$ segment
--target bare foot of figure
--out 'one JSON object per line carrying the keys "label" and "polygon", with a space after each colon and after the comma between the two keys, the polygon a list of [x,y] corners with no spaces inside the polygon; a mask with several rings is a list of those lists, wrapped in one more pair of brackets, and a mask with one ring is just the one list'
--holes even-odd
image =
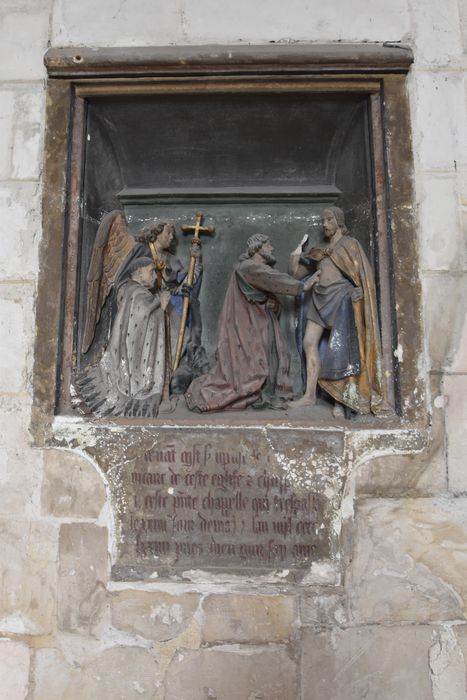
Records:
{"label": "bare foot of figure", "polygon": [[343,420],[345,417],[345,412],[344,407],[340,404],[336,402],[335,402],[333,410],[333,418]]}
{"label": "bare foot of figure", "polygon": [[297,400],[290,401],[287,406],[292,409],[301,408],[311,407],[316,405],[316,397],[304,395],[303,397]]}
{"label": "bare foot of figure", "polygon": [[171,396],[171,397],[162,401],[159,407],[159,413],[164,414],[168,414],[172,413],[175,409],[179,398],[175,396]]}

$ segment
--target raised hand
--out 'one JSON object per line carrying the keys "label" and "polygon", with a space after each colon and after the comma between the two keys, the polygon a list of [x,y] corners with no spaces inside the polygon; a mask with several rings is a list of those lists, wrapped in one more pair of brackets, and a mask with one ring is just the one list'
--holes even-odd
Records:
{"label": "raised hand", "polygon": [[292,251],[292,255],[299,255],[302,253],[304,245],[307,243],[309,237],[306,233],[302,238],[298,246]]}

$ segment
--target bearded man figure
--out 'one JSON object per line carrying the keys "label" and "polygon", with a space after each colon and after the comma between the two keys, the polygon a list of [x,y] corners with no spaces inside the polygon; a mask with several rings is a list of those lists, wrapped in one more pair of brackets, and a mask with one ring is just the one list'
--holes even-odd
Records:
{"label": "bearded man figure", "polygon": [[343,211],[337,207],[331,207],[323,210],[321,216],[326,246],[313,248],[306,254],[301,253],[306,237],[291,255],[289,271],[296,279],[303,279],[317,267],[319,279],[305,299],[305,309],[306,323],[303,344],[306,366],[306,384],[303,398],[290,403],[291,407],[300,408],[315,405],[317,384],[335,400],[334,416],[341,417],[343,406],[359,414],[379,414],[392,412],[386,401],[382,373],[381,350],[374,279],[371,266],[359,242],[349,235],[345,224]]}
{"label": "bearded man figure", "polygon": [[292,398],[292,387],[289,377],[290,355],[279,324],[280,304],[275,294],[295,296],[310,289],[317,279],[316,275],[305,283],[274,269],[276,261],[270,239],[264,234],[255,234],[248,239],[246,251],[240,257],[230,279],[219,321],[218,340],[215,366],[206,374],[194,380],[184,396],[190,410],[209,411],[229,409],[262,408],[286,408],[288,399]]}

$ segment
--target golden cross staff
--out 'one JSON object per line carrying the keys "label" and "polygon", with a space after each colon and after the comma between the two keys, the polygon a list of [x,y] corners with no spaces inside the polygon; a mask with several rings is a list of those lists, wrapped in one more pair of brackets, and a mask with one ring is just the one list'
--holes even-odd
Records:
{"label": "golden cross staff", "polygon": [[[214,235],[215,231],[213,227],[202,227],[203,217],[203,213],[196,213],[196,221],[194,225],[183,225],[181,229],[183,233],[193,233],[191,244],[201,247],[201,243],[200,234]],[[180,327],[175,356],[172,369],[174,371],[178,368],[181,356],[190,300],[189,296],[184,296]],[[186,285],[191,292],[193,284],[195,268],[197,257],[191,254],[186,281]]]}

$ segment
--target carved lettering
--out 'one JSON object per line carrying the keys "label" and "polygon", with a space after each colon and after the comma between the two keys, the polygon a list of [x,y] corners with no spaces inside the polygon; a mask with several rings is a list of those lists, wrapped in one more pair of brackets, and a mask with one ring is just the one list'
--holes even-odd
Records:
{"label": "carved lettering", "polygon": [[271,454],[252,448],[249,452],[243,447],[237,449],[219,448],[213,443],[188,443],[181,447],[171,443],[147,451],[128,473],[128,487],[132,493],[127,503],[123,525],[123,536],[134,543],[136,557],[142,562],[150,560],[152,566],[230,567],[236,564],[242,567],[307,567],[327,545],[329,534],[326,525],[325,497],[321,491],[295,484],[291,475],[278,467],[272,468]]}

